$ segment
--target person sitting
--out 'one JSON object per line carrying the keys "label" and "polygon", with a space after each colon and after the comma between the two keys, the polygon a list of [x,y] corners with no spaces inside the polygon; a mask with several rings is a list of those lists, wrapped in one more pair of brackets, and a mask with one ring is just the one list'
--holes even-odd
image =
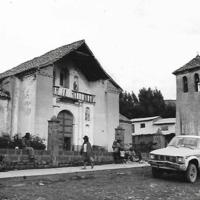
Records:
{"label": "person sitting", "polygon": [[31,160],[34,159],[34,150],[32,146],[31,148],[31,136],[29,132],[28,131],[22,139],[22,144],[25,150],[27,150],[29,157]]}

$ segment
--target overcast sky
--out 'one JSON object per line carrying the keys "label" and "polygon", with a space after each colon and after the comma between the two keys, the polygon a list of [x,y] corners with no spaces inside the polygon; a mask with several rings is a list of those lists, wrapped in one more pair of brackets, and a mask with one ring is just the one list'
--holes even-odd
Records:
{"label": "overcast sky", "polygon": [[139,90],[143,87],[157,88],[161,91],[165,99],[176,99],[176,87],[175,76],[171,73],[195,57],[200,50],[200,0],[91,0],[2,0],[0,4],[0,72],[7,70],[44,53],[58,47],[81,39],[85,39],[88,45],[105,70],[126,91],[132,91],[137,95]]}

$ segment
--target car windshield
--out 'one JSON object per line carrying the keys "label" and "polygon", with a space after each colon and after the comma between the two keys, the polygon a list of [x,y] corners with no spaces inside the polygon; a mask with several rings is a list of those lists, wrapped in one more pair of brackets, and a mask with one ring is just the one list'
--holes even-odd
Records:
{"label": "car windshield", "polygon": [[189,137],[174,137],[170,142],[168,145],[169,146],[173,146],[178,148],[179,147],[184,147],[193,149],[195,148],[199,148],[200,140],[199,138]]}

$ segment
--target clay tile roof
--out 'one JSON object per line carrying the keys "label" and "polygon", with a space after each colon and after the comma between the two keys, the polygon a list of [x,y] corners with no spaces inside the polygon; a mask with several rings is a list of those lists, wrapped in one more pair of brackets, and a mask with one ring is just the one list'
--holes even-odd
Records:
{"label": "clay tile roof", "polygon": [[200,56],[198,55],[186,64],[175,71],[174,70],[173,74],[176,75],[180,73],[184,73],[183,72],[197,68],[200,68]]}
{"label": "clay tile roof", "polygon": [[5,72],[0,74],[0,79],[4,78],[29,70],[46,66],[53,63],[73,51],[77,49],[83,44],[86,42],[84,40],[80,40],[70,44],[62,46],[46,53],[41,56],[33,58],[33,59],[23,63]]}
{"label": "clay tile roof", "polygon": [[9,92],[6,91],[2,89],[0,89],[0,98],[8,98],[9,100],[10,97]]}

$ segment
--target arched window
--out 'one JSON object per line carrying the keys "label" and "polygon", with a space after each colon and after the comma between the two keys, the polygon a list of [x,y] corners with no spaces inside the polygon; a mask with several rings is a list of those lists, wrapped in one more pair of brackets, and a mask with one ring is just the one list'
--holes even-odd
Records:
{"label": "arched window", "polygon": [[74,76],[73,90],[78,91],[79,89],[79,83],[78,76]]}
{"label": "arched window", "polygon": [[85,119],[86,121],[90,121],[90,108],[88,107],[86,107],[85,112]]}
{"label": "arched window", "polygon": [[183,79],[183,92],[188,92],[188,81],[186,76],[184,76]]}
{"label": "arched window", "polygon": [[198,92],[200,88],[199,87],[199,74],[195,73],[194,78],[194,83],[195,91]]}
{"label": "arched window", "polygon": [[69,88],[69,73],[67,69],[61,69],[60,74],[60,86],[62,86],[66,88]]}

